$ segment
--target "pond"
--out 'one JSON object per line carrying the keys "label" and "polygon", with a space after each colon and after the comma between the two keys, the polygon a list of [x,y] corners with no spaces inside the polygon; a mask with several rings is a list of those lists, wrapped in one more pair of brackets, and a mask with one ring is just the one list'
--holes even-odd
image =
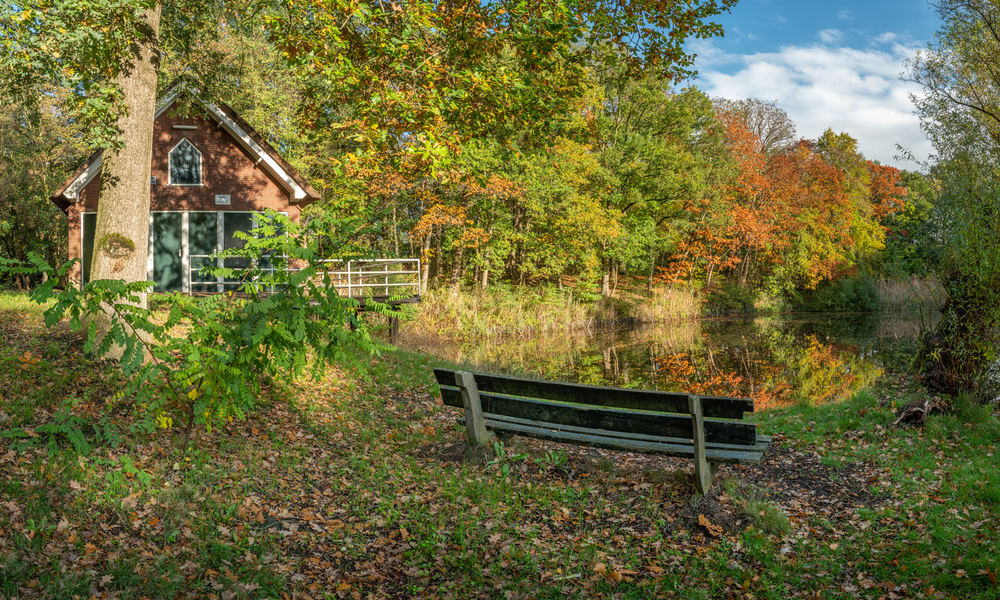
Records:
{"label": "pond", "polygon": [[706,319],[624,330],[578,331],[561,335],[519,336],[449,343],[408,340],[406,335],[399,346],[478,370],[553,380],[710,395],[753,398],[759,410],[803,402],[819,404],[844,399],[867,386],[886,371],[905,371],[914,354],[921,325],[931,326],[926,317],[910,314],[802,314],[750,319]]}

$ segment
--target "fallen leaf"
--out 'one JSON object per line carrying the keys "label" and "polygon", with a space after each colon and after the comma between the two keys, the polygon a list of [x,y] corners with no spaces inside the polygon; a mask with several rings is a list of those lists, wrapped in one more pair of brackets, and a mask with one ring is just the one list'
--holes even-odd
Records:
{"label": "fallen leaf", "polygon": [[711,523],[703,514],[699,514],[699,524],[705,528],[713,537],[717,537],[721,535],[723,531],[722,527]]}

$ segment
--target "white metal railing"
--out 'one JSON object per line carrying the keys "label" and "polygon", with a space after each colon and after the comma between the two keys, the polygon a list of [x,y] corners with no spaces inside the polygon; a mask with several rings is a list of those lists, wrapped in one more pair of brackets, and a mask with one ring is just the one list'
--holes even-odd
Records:
{"label": "white metal railing", "polygon": [[420,295],[420,258],[401,258],[394,259],[354,260],[348,261],[336,260],[324,261],[328,266],[339,265],[339,269],[325,272],[331,277],[331,286],[341,294],[349,297],[362,296],[369,290],[375,291],[380,290],[388,297],[392,288],[394,296],[397,288],[412,288],[412,295]]}
{"label": "white metal railing", "polygon": [[[413,297],[420,294],[420,259],[394,259],[354,260],[349,261],[335,260],[322,261],[330,267],[341,266],[337,269],[327,269],[323,274],[331,277],[331,287],[341,295],[349,297],[364,296],[368,290],[372,290],[374,296],[379,290],[386,296],[390,296],[390,289],[394,292],[399,288],[411,288]],[[215,287],[220,294],[229,287],[241,286],[242,281],[226,281],[219,277],[198,281],[201,265],[196,266],[197,259],[211,258],[207,255],[193,255],[189,258],[188,275],[191,287]],[[273,272],[274,268],[263,269],[264,272]]]}
{"label": "white metal railing", "polygon": [[[201,278],[200,271],[203,266],[223,266],[224,262],[221,258],[211,262],[214,264],[197,264],[202,259],[210,259],[212,255],[189,255],[188,280],[189,288],[193,291],[198,287],[207,289],[196,291],[207,291],[211,288],[216,288],[216,293],[223,293],[229,289],[236,290],[245,282],[239,279],[233,280],[226,280],[222,277],[205,278]],[[272,267],[260,267],[261,272],[267,274],[272,274],[278,270]],[[273,291],[272,287],[267,291]]]}

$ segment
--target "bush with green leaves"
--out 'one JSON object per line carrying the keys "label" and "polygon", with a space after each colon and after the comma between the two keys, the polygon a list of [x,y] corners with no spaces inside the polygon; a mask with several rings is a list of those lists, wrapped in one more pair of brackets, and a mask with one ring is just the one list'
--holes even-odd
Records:
{"label": "bush with green leaves", "polygon": [[873,279],[865,274],[823,281],[814,292],[805,295],[803,300],[796,308],[800,310],[819,312],[857,312],[868,313],[880,311],[882,307],[877,285]]}
{"label": "bush with green leaves", "polygon": [[[92,281],[79,288],[56,289],[57,281],[66,280],[73,260],[55,270],[38,255],[31,256],[35,272],[48,273],[48,281],[31,293],[32,302],[52,304],[45,312],[45,324],[50,327],[67,318],[72,329],[85,332],[84,351],[105,356],[114,346],[121,349],[120,366],[130,381],[118,397],[133,399],[139,416],[131,428],[144,432],[173,427],[176,417],[183,425],[183,450],[187,448],[190,433],[195,424],[210,430],[214,422],[243,418],[259,403],[266,381],[292,381],[307,373],[319,378],[328,364],[351,361],[356,349],[375,355],[383,348],[358,318],[357,301],[336,294],[325,261],[333,255],[343,257],[351,252],[346,240],[356,239],[358,231],[353,222],[318,216],[301,225],[270,210],[251,233],[237,233],[245,245],[216,253],[217,264],[233,264],[237,258],[246,268],[204,267],[201,274],[239,282],[234,292],[198,298],[175,294],[159,297],[160,310],[167,312],[165,320],[143,306],[143,295],[150,291],[154,282]],[[387,305],[368,301],[365,310],[388,314],[392,309]],[[87,318],[100,312],[110,316],[110,329],[102,333],[99,319]],[[0,269],[23,272],[25,268],[0,261]]]}

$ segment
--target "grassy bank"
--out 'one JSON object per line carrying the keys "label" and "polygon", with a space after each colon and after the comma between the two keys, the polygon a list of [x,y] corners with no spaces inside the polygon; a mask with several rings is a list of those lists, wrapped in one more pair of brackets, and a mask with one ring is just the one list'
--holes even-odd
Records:
{"label": "grassy bank", "polygon": [[430,290],[423,296],[410,321],[404,325],[401,333],[415,344],[423,337],[489,337],[498,335],[583,330],[621,323],[647,323],[694,318],[701,314],[701,304],[692,291],[682,286],[656,288],[653,292],[620,290],[612,297],[566,289],[560,290],[553,287],[516,287],[497,285],[486,291],[444,287]]}
{"label": "grassy bank", "polygon": [[[997,468],[1000,424],[989,410],[959,403],[950,413],[932,415],[925,427],[893,427],[893,409],[926,397],[906,379],[890,377],[844,404],[777,411],[756,416],[762,430],[779,438],[762,467],[726,467],[709,497],[694,495],[689,461],[601,451],[516,439],[506,441],[501,456],[471,456],[451,411],[441,406],[432,382],[430,358],[396,352],[371,361],[370,379],[332,369],[321,382],[273,388],[250,418],[201,434],[186,458],[178,454],[175,430],[144,436],[131,435],[129,401],[114,397],[120,386],[114,367],[82,357],[72,334],[44,331],[37,312],[5,298],[0,305],[0,497],[0,598],[686,598],[996,598],[1000,553],[1000,473]],[[90,427],[103,419],[114,422],[122,438],[117,447]]]}
{"label": "grassy bank", "polygon": [[611,297],[565,288],[496,285],[485,291],[453,287],[430,289],[412,309],[411,319],[401,328],[405,346],[414,348],[434,343],[441,338],[486,338],[502,335],[583,331],[610,325],[660,323],[701,317],[747,314],[773,314],[797,310],[824,311],[905,313],[922,311],[930,315],[943,304],[944,293],[939,284],[932,278],[878,279],[859,277],[842,279],[805,293],[795,302],[778,297],[759,296],[738,288],[725,287],[707,291],[698,291],[684,285],[658,287],[650,292],[641,287],[619,288]]}

